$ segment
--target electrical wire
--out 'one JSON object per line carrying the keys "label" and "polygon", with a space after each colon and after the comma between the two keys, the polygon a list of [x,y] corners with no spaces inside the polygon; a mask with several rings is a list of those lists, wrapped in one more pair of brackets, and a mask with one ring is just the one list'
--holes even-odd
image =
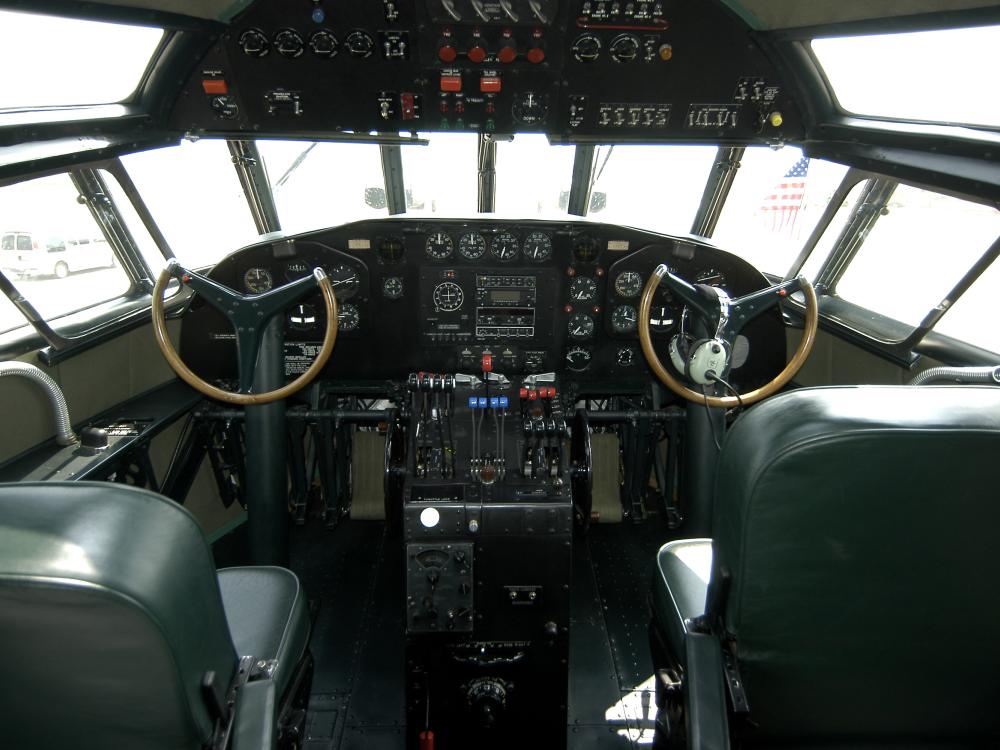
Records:
{"label": "electrical wire", "polygon": [[704,404],[713,442],[718,451],[721,452],[721,445],[717,435],[716,434],[711,409],[708,402],[709,393],[708,392],[708,385],[703,386]]}
{"label": "electrical wire", "polygon": [[730,392],[736,399],[738,404],[737,409],[741,410],[745,409],[741,396],[732,385],[718,376],[712,370],[706,371],[706,377],[711,380],[720,384]]}

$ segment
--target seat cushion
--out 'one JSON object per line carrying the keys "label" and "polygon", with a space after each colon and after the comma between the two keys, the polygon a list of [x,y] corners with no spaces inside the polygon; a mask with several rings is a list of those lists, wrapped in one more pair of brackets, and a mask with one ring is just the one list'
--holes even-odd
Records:
{"label": "seat cushion", "polygon": [[239,656],[252,656],[259,660],[277,660],[277,666],[274,675],[278,696],[283,696],[294,673],[305,652],[310,630],[305,597],[298,579],[291,571],[280,567],[248,566],[224,569],[218,572],[219,585],[233,643]]}
{"label": "seat cushion", "polygon": [[703,614],[705,609],[706,597],[712,562],[712,543],[710,539],[693,539],[669,542],[660,549],[657,558],[657,569],[654,575],[652,596],[655,622],[664,638],[671,653],[677,663],[683,665],[684,650],[685,621]]}

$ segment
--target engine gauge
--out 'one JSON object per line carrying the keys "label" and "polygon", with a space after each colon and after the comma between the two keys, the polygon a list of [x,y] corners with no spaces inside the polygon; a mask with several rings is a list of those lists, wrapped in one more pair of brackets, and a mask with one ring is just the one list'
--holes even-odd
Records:
{"label": "engine gauge", "polygon": [[574,239],[573,246],[573,256],[578,262],[585,263],[592,263],[597,259],[599,251],[599,244],[595,239],[586,235],[580,235]]}
{"label": "engine gauge", "polygon": [[316,327],[318,319],[315,307],[308,304],[300,304],[291,309],[288,315],[288,321],[289,325],[292,329],[301,331],[310,330]]}
{"label": "engine gauge", "polygon": [[348,35],[345,41],[345,45],[351,56],[362,59],[369,57],[373,54],[375,47],[375,43],[372,37],[368,33],[359,30],[353,32]]}
{"label": "engine gauge", "polygon": [[614,283],[615,290],[621,297],[628,298],[634,298],[642,291],[643,283],[642,277],[637,271],[624,271],[618,275]]}
{"label": "engine gauge", "polygon": [[384,298],[392,300],[400,299],[403,295],[404,291],[404,283],[402,278],[395,276],[391,276],[383,279],[382,286],[382,294]]}
{"label": "engine gauge", "polygon": [[525,238],[523,250],[524,256],[528,259],[538,263],[546,261],[552,256],[553,249],[551,237],[543,232],[532,232]]}
{"label": "engine gauge", "polygon": [[435,287],[432,297],[436,310],[446,312],[454,312],[461,308],[464,301],[464,293],[461,287],[457,284],[453,282],[443,282]]}
{"label": "engine gauge", "polygon": [[291,281],[306,277],[311,274],[312,270],[310,266],[305,261],[295,260],[288,263],[285,267],[285,275],[287,279]]}
{"label": "engine gauge", "polygon": [[637,327],[637,310],[631,305],[621,305],[614,309],[611,317],[612,329],[619,334],[628,334],[634,332]]}
{"label": "engine gauge", "polygon": [[565,357],[566,366],[570,370],[580,372],[587,369],[590,365],[593,358],[593,353],[588,348],[580,346],[574,346],[567,350]]}
{"label": "engine gauge", "polygon": [[590,277],[584,276],[577,276],[570,285],[570,297],[573,301],[586,303],[596,300],[598,288],[596,280]]}
{"label": "engine gauge", "polygon": [[336,37],[330,32],[326,30],[320,30],[312,34],[309,40],[309,46],[315,56],[322,58],[329,59],[335,57],[338,51],[339,43]]}
{"label": "engine gauge", "polygon": [[356,294],[360,286],[360,280],[357,270],[346,264],[340,264],[329,269],[327,273],[338,301],[350,299]]}
{"label": "engine gauge", "polygon": [[255,58],[260,58],[266,56],[270,50],[270,42],[267,36],[260,30],[251,28],[243,32],[238,39],[238,45],[247,56]]}
{"label": "engine gauge", "polygon": [[344,304],[339,306],[338,311],[338,329],[341,331],[351,331],[355,330],[359,327],[360,319],[360,314],[358,308],[352,304]]}
{"label": "engine gauge", "polygon": [[441,232],[437,232],[429,235],[426,240],[425,249],[427,257],[434,260],[444,260],[451,257],[454,251],[454,243],[452,239],[448,234]]}
{"label": "engine gauge", "polygon": [[273,285],[273,279],[271,274],[267,269],[261,268],[250,268],[245,273],[243,278],[245,289],[252,294],[260,294],[269,291]]}
{"label": "engine gauge", "polygon": [[713,268],[709,268],[699,273],[695,278],[695,283],[703,284],[715,287],[723,287],[726,282],[725,276],[719,271]]}
{"label": "engine gauge", "polygon": [[475,260],[480,258],[485,254],[487,247],[486,241],[481,234],[475,232],[471,232],[462,235],[459,241],[459,254],[464,258],[471,260]]}
{"label": "engine gauge", "polygon": [[305,48],[305,43],[301,35],[293,29],[282,29],[275,34],[274,41],[274,45],[278,52],[282,55],[289,58],[296,58],[302,55]]}
{"label": "engine gauge", "polygon": [[635,352],[633,348],[629,347],[622,347],[618,349],[616,356],[616,361],[619,367],[629,367],[633,365],[635,361]]}
{"label": "engine gauge", "polygon": [[514,260],[517,256],[520,249],[518,240],[516,236],[510,232],[506,231],[500,231],[495,237],[492,244],[492,255],[497,259],[503,262],[509,262]]}
{"label": "engine gauge", "polygon": [[405,245],[403,240],[398,237],[384,237],[379,240],[377,244],[377,250],[378,258],[384,263],[394,263],[399,261],[403,258],[405,250]]}
{"label": "engine gauge", "polygon": [[586,340],[592,337],[594,332],[595,326],[594,318],[587,314],[583,313],[575,313],[568,318],[567,326],[567,330],[570,337],[577,340]]}

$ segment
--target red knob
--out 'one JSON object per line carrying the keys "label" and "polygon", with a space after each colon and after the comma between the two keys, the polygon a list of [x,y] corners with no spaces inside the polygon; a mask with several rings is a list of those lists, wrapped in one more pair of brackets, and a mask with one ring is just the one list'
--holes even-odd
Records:
{"label": "red knob", "polygon": [[467,55],[469,60],[474,63],[482,63],[485,59],[487,54],[485,48],[479,45],[476,45],[469,49]]}
{"label": "red knob", "polygon": [[457,51],[455,47],[449,44],[446,44],[439,47],[438,54],[439,59],[443,62],[448,63],[454,62],[457,56]]}
{"label": "red knob", "polygon": [[498,53],[498,58],[501,63],[508,64],[514,61],[517,56],[517,52],[516,48],[508,44],[501,48]]}
{"label": "red knob", "polygon": [[533,401],[537,400],[538,396],[538,392],[535,390],[529,390],[528,395],[528,399],[529,401]]}
{"label": "red knob", "polygon": [[491,354],[483,354],[481,359],[482,371],[485,372],[492,372],[492,362],[493,362]]}
{"label": "red knob", "polygon": [[534,47],[528,51],[526,56],[529,62],[533,64],[539,64],[545,60],[545,51],[540,47]]}
{"label": "red knob", "polygon": [[519,396],[520,400],[527,400],[529,391],[526,387],[521,387],[519,390]]}

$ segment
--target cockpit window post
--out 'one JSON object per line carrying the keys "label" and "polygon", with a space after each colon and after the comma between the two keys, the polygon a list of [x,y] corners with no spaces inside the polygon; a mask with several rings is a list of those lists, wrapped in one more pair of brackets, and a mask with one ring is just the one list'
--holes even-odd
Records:
{"label": "cockpit window post", "polygon": [[579,144],[575,148],[571,187],[568,200],[567,211],[570,215],[585,217],[588,213],[593,183],[594,169],[595,145]]}
{"label": "cockpit window post", "polygon": [[153,277],[151,271],[142,259],[137,243],[129,230],[112,198],[106,183],[97,170],[89,168],[73,170],[69,174],[70,178],[108,242],[119,259],[134,288],[141,288],[145,291],[151,291],[153,286]]}
{"label": "cockpit window post", "polygon": [[839,279],[858,252],[875,223],[885,210],[898,184],[895,180],[880,177],[869,180],[865,185],[850,219],[844,227],[833,246],[829,257],[818,272],[814,284],[818,293],[833,291]]}
{"label": "cockpit window post", "polygon": [[227,140],[234,166],[247,199],[258,233],[264,234],[281,231],[280,222],[263,161],[255,141]]}
{"label": "cockpit window post", "polygon": [[165,237],[153,218],[146,204],[120,159],[116,158],[106,165],[106,169],[118,182],[123,191],[130,201],[135,212],[157,247],[166,259],[173,259],[175,256]]}
{"label": "cockpit window post", "polygon": [[496,141],[492,135],[487,133],[480,133],[478,149],[478,213],[495,213],[496,186],[496,162],[497,146]]}
{"label": "cockpit window post", "polygon": [[746,147],[719,147],[713,169],[708,178],[691,230],[692,234],[708,237],[713,235],[724,205],[737,175]]}
{"label": "cockpit window post", "polygon": [[380,144],[380,153],[388,213],[392,215],[404,214],[406,210],[406,196],[401,149],[398,144]]}

